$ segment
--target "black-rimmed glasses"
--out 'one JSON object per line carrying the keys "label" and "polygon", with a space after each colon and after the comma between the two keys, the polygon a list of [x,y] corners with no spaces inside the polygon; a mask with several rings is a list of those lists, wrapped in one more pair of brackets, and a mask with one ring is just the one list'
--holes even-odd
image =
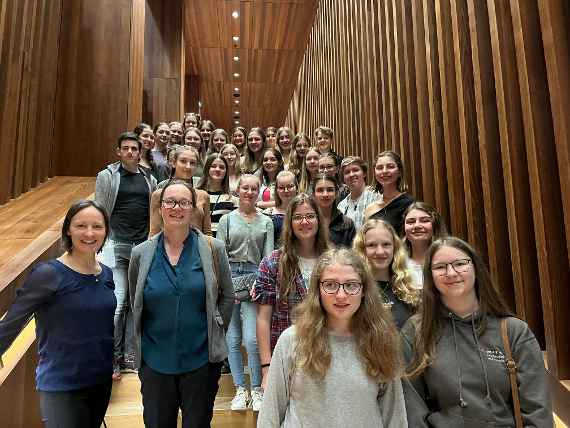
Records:
{"label": "black-rimmed glasses", "polygon": [[362,283],[357,281],[351,281],[344,283],[340,283],[336,281],[330,280],[320,281],[320,286],[323,291],[328,294],[336,294],[342,286],[345,293],[349,295],[356,295],[361,291],[362,287]]}

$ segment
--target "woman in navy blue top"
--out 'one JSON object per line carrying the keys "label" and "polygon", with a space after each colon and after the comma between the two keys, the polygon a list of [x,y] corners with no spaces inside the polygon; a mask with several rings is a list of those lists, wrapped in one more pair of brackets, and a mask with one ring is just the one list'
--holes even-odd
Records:
{"label": "woman in navy blue top", "polygon": [[96,261],[96,254],[102,247],[109,231],[109,221],[103,208],[96,201],[80,200],[71,206],[65,218],[62,229],[62,240],[65,253],[60,257],[38,265],[31,271],[24,284],[16,293],[16,299],[0,323],[0,356],[4,353],[31,318],[35,316],[39,358],[36,380],[43,420],[47,428],[100,427],[107,409],[111,391],[112,379],[114,316],[116,303],[112,273],[110,269]]}

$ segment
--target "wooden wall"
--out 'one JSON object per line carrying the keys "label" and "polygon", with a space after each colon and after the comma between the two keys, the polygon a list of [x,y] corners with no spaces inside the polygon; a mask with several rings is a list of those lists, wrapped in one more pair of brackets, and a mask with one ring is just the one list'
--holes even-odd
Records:
{"label": "wooden wall", "polygon": [[53,172],[54,128],[54,101],[56,92],[61,5],[62,1],[38,0],[1,0],[0,5],[0,183],[0,204],[27,191],[48,178]]}
{"label": "wooden wall", "polygon": [[[142,50],[131,50],[131,43],[137,43],[138,37],[131,37],[132,6],[141,4],[132,0],[100,0],[95,2],[87,0],[64,0],[62,14],[62,28],[60,44],[55,130],[56,142],[55,171],[56,175],[68,175],[89,176],[94,175],[111,161],[115,160],[114,152],[118,135],[129,128],[129,122],[136,123],[141,119],[128,115],[132,96],[139,97],[130,91],[137,86],[131,78],[131,62],[137,61],[136,57],[143,54]],[[139,17],[139,27],[134,28],[133,32],[143,30]]]}
{"label": "wooden wall", "polygon": [[341,154],[359,154],[374,164],[376,153],[389,148],[401,153],[413,196],[436,206],[446,219],[453,233],[468,240],[486,256],[494,278],[519,315],[528,321],[540,341],[547,346],[549,370],[559,379],[570,379],[570,289],[570,110],[567,103],[570,98],[570,4],[563,0],[322,0],[287,118],[294,129],[311,133],[321,123],[335,129],[335,146]]}
{"label": "wooden wall", "polygon": [[182,120],[183,89],[184,85],[183,58],[182,12],[183,0],[146,0],[146,4],[144,56],[144,76],[143,121],[153,125],[162,121]]}

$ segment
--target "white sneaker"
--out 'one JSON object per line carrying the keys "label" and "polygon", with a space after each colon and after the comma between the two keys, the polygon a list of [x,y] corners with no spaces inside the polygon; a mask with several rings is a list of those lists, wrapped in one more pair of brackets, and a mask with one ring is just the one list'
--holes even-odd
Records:
{"label": "white sneaker", "polygon": [[258,387],[251,390],[251,402],[252,410],[256,412],[259,412],[261,408],[263,401],[263,393],[262,388]]}
{"label": "white sneaker", "polygon": [[248,406],[250,400],[249,393],[244,387],[238,386],[235,397],[232,399],[231,406],[231,410],[246,410]]}

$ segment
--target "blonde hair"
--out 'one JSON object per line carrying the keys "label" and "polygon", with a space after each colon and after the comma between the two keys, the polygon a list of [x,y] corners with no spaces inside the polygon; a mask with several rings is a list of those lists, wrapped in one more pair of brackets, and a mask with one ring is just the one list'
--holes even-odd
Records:
{"label": "blonde hair", "polygon": [[398,299],[414,307],[418,307],[421,302],[421,290],[416,289],[412,286],[413,282],[411,275],[407,267],[407,257],[405,247],[402,241],[398,236],[395,230],[390,224],[383,220],[379,219],[371,219],[366,221],[357,233],[353,242],[353,250],[365,259],[369,265],[365,250],[366,240],[366,233],[374,228],[382,227],[391,234],[394,248],[393,257],[389,267],[390,277],[390,285],[395,294]]}
{"label": "blonde hair", "polygon": [[361,279],[362,285],[362,299],[359,307],[352,317],[350,327],[361,362],[365,365],[367,375],[377,382],[387,382],[399,376],[402,367],[399,346],[400,339],[390,312],[383,306],[375,283],[365,260],[349,249],[334,249],[326,252],[318,260],[311,277],[308,293],[303,302],[296,307],[294,316],[298,341],[296,347],[295,366],[317,379],[324,379],[331,363],[331,353],[327,325],[327,314],[321,302],[320,291],[320,279],[323,271],[331,265],[338,264],[352,267]]}

